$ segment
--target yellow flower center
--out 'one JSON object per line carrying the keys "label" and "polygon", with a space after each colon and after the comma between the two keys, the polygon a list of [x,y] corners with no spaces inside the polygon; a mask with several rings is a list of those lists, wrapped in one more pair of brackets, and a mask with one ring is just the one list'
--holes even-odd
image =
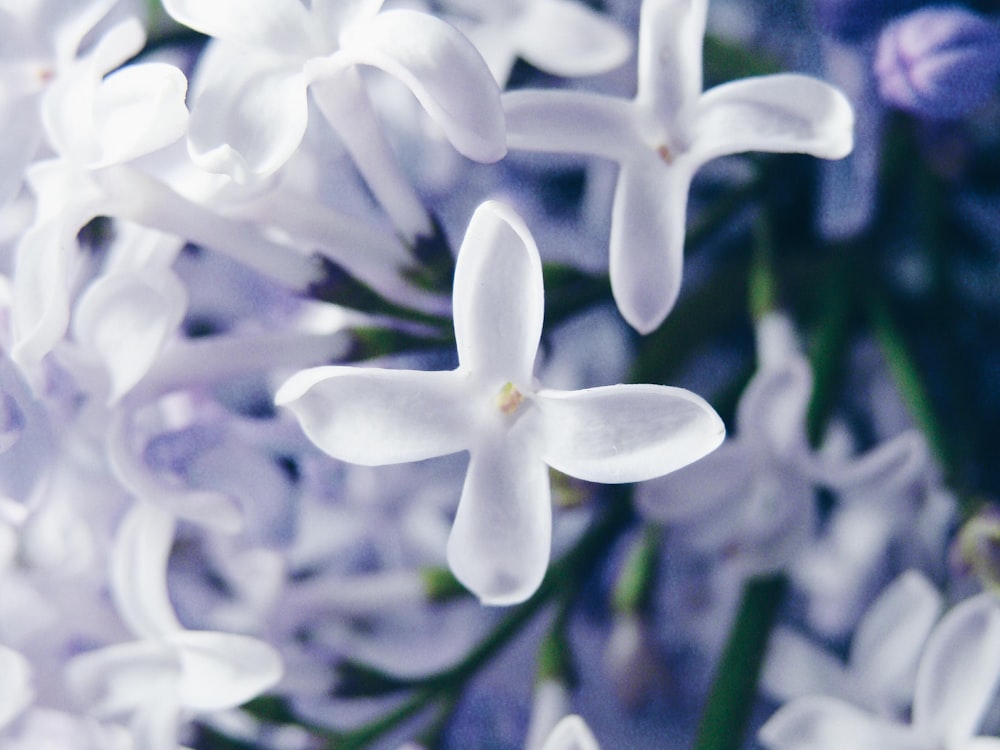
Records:
{"label": "yellow flower center", "polygon": [[509,415],[515,412],[523,401],[524,397],[511,382],[507,382],[498,392],[494,398],[494,402],[498,409],[504,414]]}

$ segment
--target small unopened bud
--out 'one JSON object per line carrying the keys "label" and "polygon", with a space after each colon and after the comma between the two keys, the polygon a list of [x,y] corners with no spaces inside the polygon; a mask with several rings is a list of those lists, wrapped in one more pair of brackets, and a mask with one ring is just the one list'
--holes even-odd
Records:
{"label": "small unopened bud", "polygon": [[885,27],[879,39],[874,65],[880,95],[888,104],[923,118],[945,120],[959,118],[983,104],[992,95],[1000,73],[1000,27],[980,15],[959,7],[927,7],[902,16]]}
{"label": "small unopened bud", "polygon": [[1000,508],[990,506],[978,513],[967,521],[959,532],[956,548],[958,565],[968,570],[977,577],[984,588],[1000,591]]}

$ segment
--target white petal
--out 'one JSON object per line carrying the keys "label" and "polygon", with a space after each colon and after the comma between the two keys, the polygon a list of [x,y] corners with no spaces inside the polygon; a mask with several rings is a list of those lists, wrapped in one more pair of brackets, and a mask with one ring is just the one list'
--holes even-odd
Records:
{"label": "white petal", "polygon": [[898,707],[904,705],[912,695],[921,653],[943,607],[941,596],[931,583],[917,571],[908,571],[900,576],[882,592],[859,623],[852,641],[850,665],[871,696],[880,701],[881,705]]}
{"label": "white petal", "polygon": [[190,709],[212,711],[236,707],[259,695],[274,686],[282,678],[283,666],[280,654],[268,644],[255,638],[227,633],[202,631],[182,631],[170,636],[170,644],[179,650],[181,665],[181,676],[177,689],[181,705]]}
{"label": "white petal", "polygon": [[151,63],[127,66],[106,77],[97,90],[94,104],[95,130],[100,143],[100,165],[125,162],[167,146],[181,138],[187,129],[188,113],[185,104],[187,81],[183,73],[173,65]]}
{"label": "white petal", "polygon": [[527,444],[506,433],[483,442],[472,451],[468,471],[447,548],[447,560],[458,580],[488,605],[512,605],[526,600],[536,591],[544,576],[550,557],[552,516],[548,470]]}
{"label": "white petal", "polygon": [[961,750],[1000,750],[1000,738],[988,737],[977,737],[962,745]]}
{"label": "white petal", "polygon": [[870,716],[860,710],[834,699],[822,697],[808,697],[793,701],[777,711],[758,732],[758,739],[768,750],[930,750],[934,746],[927,740],[904,728]]}
{"label": "white petal", "polygon": [[725,425],[712,408],[700,397],[684,389],[653,385],[615,385],[572,392],[542,390],[535,396],[542,432],[543,458],[550,466],[568,475],[589,481],[615,483],[640,481],[665,474],[690,464],[718,447],[725,435]]}
{"label": "white petal", "polygon": [[287,162],[301,142],[308,122],[307,84],[299,66],[274,65],[268,58],[247,59],[242,67],[234,66],[211,81],[195,102],[189,122],[188,143],[192,158],[206,170],[226,174],[243,183],[272,174]]}
{"label": "white petal", "polygon": [[74,321],[74,332],[78,341],[101,359],[110,374],[111,386],[108,402],[113,404],[145,375],[167,339],[178,327],[186,310],[187,294],[184,286],[169,269],[107,275],[99,278],[84,292],[77,304]]}
{"label": "white petal", "polygon": [[130,712],[145,704],[172,699],[179,674],[179,661],[176,652],[162,641],[138,641],[120,644],[84,653],[71,659],[66,666],[65,677],[67,687],[88,709],[99,716],[113,717]]}
{"label": "white petal", "polygon": [[506,153],[503,112],[500,102],[500,91],[488,68],[469,40],[447,23],[428,14],[405,10],[394,10],[380,13],[369,21],[352,26],[341,38],[341,49],[337,56],[356,64],[372,65],[396,77],[410,89],[427,112],[443,129],[446,136],[460,153],[474,160],[487,163],[499,160]]}
{"label": "white petal", "polygon": [[926,440],[918,430],[910,430],[880,444],[856,459],[838,463],[828,467],[829,476],[825,478],[829,485],[843,491],[858,490],[866,495],[873,490],[889,498],[911,486],[931,469],[931,459]]}
{"label": "white petal", "polygon": [[736,421],[738,433],[742,439],[749,440],[774,457],[784,459],[801,456],[808,450],[805,428],[805,420],[813,383],[811,367],[805,358],[797,357],[779,366],[758,370],[747,386],[739,402]]}
{"label": "white petal", "polygon": [[961,743],[974,736],[985,713],[996,697],[1000,676],[1000,604],[993,593],[984,593],[963,602],[947,613],[929,638],[919,669],[912,711],[914,726],[926,734],[937,738],[948,747],[960,747]]}
{"label": "white petal", "polygon": [[554,728],[541,750],[600,750],[599,746],[591,731],[582,718],[577,715],[569,715],[560,720]]}
{"label": "white petal", "polygon": [[13,343],[11,358],[23,368],[30,377],[32,371],[64,336],[69,323],[70,287],[78,251],[75,233],[86,222],[73,220],[84,210],[66,206],[62,222],[58,219],[31,227],[21,237],[16,249],[15,278],[12,309]]}
{"label": "white petal", "polygon": [[206,35],[241,44],[253,49],[301,58],[311,51],[313,43],[309,13],[299,0],[213,0],[209,3],[202,0],[164,0],[163,8],[178,22]]}
{"label": "white petal", "polygon": [[687,199],[691,175],[686,164],[676,160],[672,165],[661,164],[655,154],[649,154],[645,162],[632,160],[621,167],[615,194],[611,223],[609,273],[613,295],[619,310],[627,322],[641,334],[650,333],[660,325],[674,305],[681,287]]}
{"label": "white petal", "polygon": [[632,45],[629,36],[607,16],[595,12],[583,4],[569,0],[541,0],[528,4],[518,26],[518,45],[521,56],[538,69],[560,76],[588,76],[612,70],[625,62],[631,53]]}
{"label": "white petal", "polygon": [[292,409],[307,436],[322,450],[338,459],[365,465],[379,465],[415,461],[457,452],[469,448],[473,441],[473,421],[468,395],[468,377],[460,371],[431,372],[340,367],[321,367],[301,371],[285,382],[276,395],[276,404]]}
{"label": "white petal", "polygon": [[506,121],[507,146],[512,149],[559,153],[588,154],[621,161],[641,147],[635,110],[631,102],[587,92],[562,90],[517,90],[502,94],[502,100]]}
{"label": "white petal", "polygon": [[850,689],[843,663],[827,653],[790,628],[778,627],[769,640],[767,657],[761,678],[761,686],[772,698],[782,703],[798,698],[814,695],[823,695],[844,699],[850,699]]}
{"label": "white petal", "polygon": [[698,103],[694,117],[690,125],[691,157],[700,164],[719,156],[748,151],[787,153],[804,153],[828,159],[839,159],[849,154],[853,146],[854,115],[850,103],[842,93],[825,82],[806,76],[794,74],[781,74],[739,80],[717,86],[704,94]]}
{"label": "white petal", "polygon": [[34,698],[34,691],[32,685],[32,673],[31,664],[18,652],[0,645],[0,731],[17,717],[25,708],[29,706]]}
{"label": "white petal", "polygon": [[729,440],[705,457],[672,473],[639,484],[635,493],[635,503],[646,518],[668,523],[682,522],[714,513],[726,512],[726,506],[745,493],[752,484],[758,468],[755,455],[739,440]]}
{"label": "white petal", "polygon": [[641,9],[638,57],[638,90],[636,101],[655,120],[668,124],[673,123],[681,112],[693,106],[702,92],[702,48],[706,19],[708,0],[644,0]]}
{"label": "white petal", "polygon": [[457,258],[454,277],[453,309],[456,340],[460,365],[478,377],[498,378],[525,388],[531,383],[534,362],[542,329],[544,310],[544,295],[541,264],[536,245],[526,225],[514,211],[501,203],[490,201],[479,206],[471,219]]}
{"label": "white petal", "polygon": [[175,523],[171,515],[157,506],[143,502],[137,502],[121,522],[117,530],[111,563],[111,588],[115,603],[123,619],[134,633],[145,638],[158,638],[181,628],[168,597],[166,580],[168,559],[174,539]]}

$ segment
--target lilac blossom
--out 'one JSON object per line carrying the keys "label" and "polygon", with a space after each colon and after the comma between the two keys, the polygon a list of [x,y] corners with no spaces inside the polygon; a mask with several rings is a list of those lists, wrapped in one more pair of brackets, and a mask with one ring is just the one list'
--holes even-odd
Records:
{"label": "lilac blossom", "polygon": [[724,434],[721,422],[708,405],[692,393],[663,386],[619,385],[573,392],[538,389],[531,377],[542,324],[543,294],[540,262],[533,240],[519,218],[501,204],[489,203],[480,206],[470,223],[456,266],[454,305],[459,367],[449,373],[333,367],[302,371],[283,385],[275,400],[293,409],[307,435],[328,453],[343,460],[372,465],[413,461],[468,449],[471,455],[462,497],[448,545],[448,560],[459,579],[486,603],[509,604],[525,600],[537,589],[548,566],[551,520],[547,466],[588,481],[627,482],[664,474],[696,460],[716,447]]}
{"label": "lilac blossom", "polygon": [[579,91],[513,91],[504,95],[508,148],[534,151],[588,154],[616,161],[620,167],[610,229],[610,275],[613,294],[624,318],[642,334],[658,327],[675,303],[680,290],[688,188],[696,171],[705,163],[720,156],[747,151],[799,152],[829,159],[843,158],[852,150],[852,107],[840,92],[823,82],[803,75],[785,74],[734,81],[702,92],[701,40],[704,32],[708,0],[644,0],[638,52],[638,91],[632,100]]}

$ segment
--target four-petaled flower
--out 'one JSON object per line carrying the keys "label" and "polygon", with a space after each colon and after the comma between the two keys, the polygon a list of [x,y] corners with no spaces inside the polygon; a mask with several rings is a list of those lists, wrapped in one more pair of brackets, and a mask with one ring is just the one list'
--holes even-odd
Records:
{"label": "four-petaled flower", "polygon": [[724,423],[700,397],[682,389],[653,385],[615,385],[575,391],[541,390],[533,380],[533,367],[542,329],[543,295],[541,264],[533,239],[520,218],[504,205],[489,201],[476,209],[456,261],[453,306],[459,365],[455,370],[436,372],[331,366],[300,371],[284,384],[275,398],[278,404],[291,407],[309,438],[328,454],[345,461],[373,465],[408,462],[469,450],[470,462],[447,550],[449,562],[457,577],[487,604],[512,604],[528,598],[538,587],[548,566],[552,520],[548,466],[571,476],[594,482],[617,483],[640,481],[675,470],[711,452],[724,438]]}
{"label": "four-petaled flower", "polygon": [[701,42],[704,32],[708,0],[645,0],[642,7],[638,55],[638,91],[631,101],[589,92],[558,90],[519,90],[504,94],[508,149],[587,154],[615,160],[620,166],[610,229],[610,281],[621,314],[639,333],[648,333],[660,325],[674,304],[680,290],[688,188],[694,173],[705,163],[719,156],[749,151],[805,153],[829,159],[845,157],[852,149],[853,112],[849,102],[838,90],[819,80],[799,74],[779,74],[728,82],[702,93]]}

